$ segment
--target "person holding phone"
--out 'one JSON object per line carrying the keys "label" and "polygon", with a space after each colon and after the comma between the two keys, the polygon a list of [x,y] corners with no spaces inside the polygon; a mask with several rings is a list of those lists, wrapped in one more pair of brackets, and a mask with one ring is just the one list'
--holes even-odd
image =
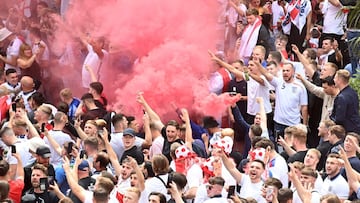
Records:
{"label": "person holding phone", "polygon": [[44,165],[40,164],[35,164],[32,171],[31,176],[31,188],[25,192],[24,196],[34,195],[35,197],[36,202],[58,202],[60,198],[61,199],[65,197],[55,185],[49,185],[48,180],[48,170]]}
{"label": "person holding phone", "polygon": [[206,184],[206,189],[207,193],[210,198],[203,203],[226,203],[228,202],[227,198],[223,197],[222,196],[222,191],[225,184],[225,180],[221,177],[213,177],[209,179],[209,182],[207,186]]}

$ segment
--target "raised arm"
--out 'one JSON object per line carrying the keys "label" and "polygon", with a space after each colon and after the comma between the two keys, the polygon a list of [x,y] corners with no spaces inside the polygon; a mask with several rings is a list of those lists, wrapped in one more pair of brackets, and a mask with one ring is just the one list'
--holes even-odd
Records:
{"label": "raised arm", "polygon": [[289,166],[290,166],[289,179],[291,180],[295,187],[301,200],[304,202],[302,203],[311,203],[311,188],[312,188],[315,186],[309,185],[308,184],[306,189],[301,183],[295,172],[295,170],[294,165],[293,167],[291,163]]}
{"label": "raised arm", "polygon": [[221,66],[225,68],[232,73],[238,78],[239,78],[243,79],[244,77],[244,73],[241,71],[237,69],[231,65],[222,60],[215,55],[215,54],[210,51],[208,51],[209,54],[212,60],[219,64]]}
{"label": "raised arm", "polygon": [[86,135],[84,131],[81,129],[80,124],[81,120],[80,122],[78,119],[75,119],[74,123],[74,127],[79,136],[81,140],[85,140],[88,136],[89,135]]}
{"label": "raised arm", "polygon": [[192,131],[190,121],[189,115],[187,110],[185,109],[181,109],[181,114],[180,116],[183,121],[184,121],[185,125],[185,143],[188,148],[192,151],[192,142],[193,144]]}
{"label": "raised arm", "polygon": [[91,82],[98,82],[98,80],[96,76],[96,75],[91,67],[87,64],[83,65],[85,66],[85,68],[88,72],[90,74]]}
{"label": "raised arm", "polygon": [[259,105],[260,109],[259,114],[260,112],[261,121],[260,127],[264,130],[262,131],[267,130],[267,118],[264,105],[264,99],[262,97],[258,97],[257,96],[256,101]]}
{"label": "raised arm", "polygon": [[325,95],[324,91],[322,87],[319,87],[307,80],[302,77],[300,73],[299,75],[297,72],[296,77],[296,78],[300,80],[309,91],[318,97],[323,99],[325,96]]}
{"label": "raised arm", "polygon": [[116,154],[113,149],[108,139],[108,132],[106,128],[104,126],[103,131],[104,132],[100,135],[104,141],[105,147],[110,160],[115,171],[115,175],[120,176],[121,174],[121,166],[118,159]]}
{"label": "raised arm", "polygon": [[69,161],[67,157],[64,157],[63,164],[63,168],[66,174],[66,178],[71,190],[75,195],[77,197],[78,197],[81,202],[84,202],[86,197],[86,190],[78,184],[76,180],[73,177],[73,173],[70,167],[70,165]]}
{"label": "raised arm", "polygon": [[143,175],[142,171],[137,163],[137,161],[132,157],[128,156],[126,157],[130,160],[129,165],[132,167],[136,174],[138,180],[139,186],[139,188],[138,188],[141,192],[144,191],[145,187],[145,182],[144,173]]}
{"label": "raised arm", "polygon": [[222,151],[219,153],[221,154],[221,158],[223,163],[226,168],[237,182],[238,183],[240,183],[242,179],[242,175],[244,175],[238,170],[237,169],[234,164],[235,163],[232,163],[225,153]]}
{"label": "raised arm", "polygon": [[34,62],[37,56],[37,54],[33,54],[29,59],[26,59],[18,58],[17,61],[18,66],[23,69],[27,69],[27,68],[31,67],[31,66]]}
{"label": "raised arm", "polygon": [[152,144],[152,136],[150,128],[150,120],[149,116],[145,113],[143,116],[143,124],[144,122],[143,126],[145,135],[144,143],[143,141],[142,148],[147,148],[151,146]]}
{"label": "raised arm", "polygon": [[[268,80],[270,83],[273,79],[275,77],[264,68],[262,66],[256,65],[256,67],[260,72],[261,74],[265,76],[266,80]],[[257,62],[254,63],[257,64]]]}
{"label": "raised arm", "polygon": [[313,77],[315,71],[311,66],[309,60],[303,55],[295,44],[292,44],[291,47],[292,47],[292,51],[296,54],[300,62],[303,64],[306,74],[307,75],[311,78]]}
{"label": "raised arm", "polygon": [[162,123],[160,118],[158,114],[152,109],[143,96],[143,92],[139,92],[137,95],[137,99],[136,97],[138,103],[141,104],[145,111],[149,116],[150,120],[153,122],[160,122],[161,128],[164,127],[164,124]]}
{"label": "raised arm", "polygon": [[16,175],[16,179],[19,179],[24,181],[24,169],[22,165],[22,161],[20,155],[17,153],[12,153],[12,156],[16,158],[17,160]]}
{"label": "raised arm", "polygon": [[[340,153],[341,157],[344,162],[344,167],[346,172],[347,180],[348,178],[348,183],[350,187],[353,191],[357,192],[360,187],[360,181],[359,183],[360,178],[360,174],[352,168],[352,167],[349,161],[343,148],[341,146],[340,148]],[[351,138],[350,140],[352,140]]]}
{"label": "raised arm", "polygon": [[45,131],[44,134],[49,142],[50,144],[53,148],[57,154],[61,156],[62,154],[62,148],[49,133],[49,132],[45,127]]}
{"label": "raised arm", "polygon": [[235,122],[236,123],[242,127],[248,132],[250,127],[250,125],[246,122],[241,113],[239,109],[235,104],[232,108],[232,112],[234,116]]}

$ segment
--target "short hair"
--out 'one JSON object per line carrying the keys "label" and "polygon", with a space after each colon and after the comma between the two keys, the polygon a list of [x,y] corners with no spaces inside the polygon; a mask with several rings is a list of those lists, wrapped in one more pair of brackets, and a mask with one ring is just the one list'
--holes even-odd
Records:
{"label": "short hair", "polygon": [[278,192],[277,198],[279,202],[280,203],[286,203],[287,201],[292,199],[293,197],[293,191],[289,188],[281,188]]}
{"label": "short hair", "polygon": [[169,120],[166,125],[166,127],[171,126],[177,127],[175,128],[178,129],[180,128],[179,123],[175,120]]}
{"label": "short hair", "polygon": [[177,142],[175,142],[171,144],[170,147],[170,156],[176,158],[175,152],[177,148],[181,146],[181,144]]}
{"label": "short hair", "polygon": [[102,171],[100,175],[101,175],[101,177],[107,178],[112,181],[115,186],[117,184],[117,180],[115,176],[111,173],[107,171]]}
{"label": "short hair", "polygon": [[317,157],[320,161],[321,156],[321,152],[317,149],[316,148],[312,148],[308,150],[308,152],[312,152],[316,154]]}
{"label": "short hair", "polygon": [[64,97],[66,99],[71,99],[72,97],[72,92],[70,88],[65,88],[60,91],[60,96]]}
{"label": "short hair", "polygon": [[[4,180],[0,180],[0,199],[2,202],[6,202],[8,201],[4,201],[8,198],[9,194],[10,188],[9,182]],[[12,202],[11,200],[10,202]]]}
{"label": "short hair", "polygon": [[304,163],[299,161],[296,161],[292,163],[293,167],[296,169],[300,170],[300,171],[305,167]]}
{"label": "short hair", "polygon": [[90,101],[94,102],[94,98],[92,94],[88,93],[85,93],[81,98],[82,101],[89,101],[92,102]]}
{"label": "short hair", "polygon": [[266,48],[264,46],[260,45],[256,45],[253,50],[258,49],[260,50],[263,55],[267,54],[266,53]]}
{"label": "short hair", "polygon": [[330,62],[326,62],[325,65],[331,68],[333,73],[334,76],[336,72],[338,70],[339,70],[338,66],[334,63]]}
{"label": "short hair", "polygon": [[122,121],[125,116],[124,114],[118,113],[120,114],[115,114],[111,119],[112,124],[115,125],[119,122]]}
{"label": "short hair", "polygon": [[165,195],[161,194],[163,193],[155,192],[151,192],[149,195],[149,199],[151,195],[152,196],[158,196],[160,201],[160,203],[166,203],[166,199]]}
{"label": "short hair", "polygon": [[46,102],[46,99],[42,93],[38,92],[34,92],[29,98],[29,99],[31,98],[36,105],[39,106]]}
{"label": "short hair", "polygon": [[65,197],[60,200],[59,201],[58,203],[73,203],[73,202],[69,197]]}
{"label": "short hair", "polygon": [[4,136],[5,135],[14,135],[14,133],[12,129],[8,127],[4,127],[4,128],[0,130],[0,138]]}
{"label": "short hair", "polygon": [[331,128],[329,127],[333,126],[337,124],[333,121],[329,119],[322,121],[326,128]]}
{"label": "short hair", "polygon": [[91,82],[89,86],[91,86],[89,87],[95,90],[97,94],[100,94],[98,95],[102,94],[103,90],[103,86],[102,83],[98,82],[92,82],[92,84]]}
{"label": "short hair", "polygon": [[35,27],[31,27],[30,29],[29,27],[29,33],[39,38],[41,38],[41,33],[40,29]]}
{"label": "short hair", "polygon": [[52,111],[51,107],[47,104],[41,104],[43,105],[39,106],[37,110],[41,110],[42,111],[46,114],[51,117],[52,115]]}
{"label": "short hair", "polygon": [[323,79],[321,80],[323,81],[321,81],[323,85],[324,83],[330,86],[335,86],[335,84],[334,80],[332,76],[329,76],[327,77]]}
{"label": "short hair", "polygon": [[269,178],[265,180],[264,185],[269,186],[274,186],[278,189],[282,188],[283,187],[282,183],[279,179],[275,178]]}
{"label": "short hair", "polygon": [[281,34],[279,35],[278,35],[276,39],[280,39],[278,40],[283,41],[286,43],[288,43],[288,37],[286,35],[282,34]]}
{"label": "short hair", "polygon": [[306,131],[305,133],[303,129],[296,127],[296,128],[293,132],[293,136],[295,140],[296,138],[299,142],[303,143],[306,143],[307,139],[307,135]]}
{"label": "short hair", "polygon": [[335,126],[331,126],[329,129],[329,131],[332,135],[333,134],[339,139],[343,139],[345,137],[346,133],[346,132],[343,126],[339,125],[333,125]]}
{"label": "short hair", "polygon": [[290,136],[291,137],[292,137],[294,133],[297,128],[294,126],[288,126],[290,127],[286,127],[284,131],[284,134],[286,134]]}
{"label": "short hair", "polygon": [[63,123],[64,122],[63,118],[68,116],[64,113],[60,111],[59,111],[55,114],[54,119],[54,123],[56,124]]}
{"label": "short hair", "polygon": [[250,127],[251,130],[255,137],[256,136],[261,136],[262,132],[262,129],[260,125],[252,124]]}
{"label": "short hair", "polygon": [[309,167],[305,167],[301,170],[301,174],[304,175],[311,176],[315,178],[315,180],[318,176],[318,175],[315,169],[313,169]]}
{"label": "short hair", "polygon": [[8,75],[13,73],[17,73],[17,71],[15,69],[11,68],[10,68],[5,71],[5,75],[8,76]]}
{"label": "short hair", "polygon": [[268,54],[272,56],[272,58],[276,61],[274,62],[280,63],[282,59],[282,56],[280,52],[278,51],[272,51]]}
{"label": "short hair", "polygon": [[358,145],[360,142],[360,135],[354,132],[350,132],[345,135],[347,136],[351,136],[356,138]]}
{"label": "short hair", "polygon": [[271,66],[272,65],[277,66],[277,65],[274,61],[270,61],[267,63],[267,67]]}
{"label": "short hair", "polygon": [[216,177],[212,177],[209,179],[209,183],[213,185],[215,184],[218,185],[224,186],[225,184],[225,182],[224,178],[217,176]]}
{"label": "short hair", "polygon": [[155,174],[164,174],[169,172],[169,162],[167,158],[162,154],[157,154],[152,157],[152,168]]}
{"label": "short hair", "polygon": [[326,201],[326,203],[341,203],[341,200],[334,194],[325,194],[327,195],[323,195],[320,199],[321,202]]}
{"label": "short hair", "polygon": [[172,174],[172,181],[174,181],[178,188],[181,189],[185,188],[185,187],[187,184],[187,179],[185,175],[181,173],[175,172],[173,173]]}
{"label": "short hair", "polygon": [[57,106],[57,110],[59,111],[67,114],[69,111],[69,105],[67,103],[60,101]]}
{"label": "short hair", "polygon": [[350,79],[351,75],[350,72],[344,69],[341,69],[336,72],[338,78],[340,78],[346,83],[348,83]]}
{"label": "short hair", "polygon": [[254,136],[251,141],[251,145],[254,149],[256,144],[256,143],[261,140],[264,139],[260,136]]}
{"label": "short hair", "polygon": [[48,169],[42,164],[35,164],[32,169],[34,172],[34,170],[38,170],[42,171],[45,175],[46,177],[48,174]]}
{"label": "short hair", "polygon": [[272,141],[266,138],[263,138],[256,143],[254,148],[261,148],[268,149],[266,148],[270,147],[272,151],[273,149],[274,151],[275,147]]}
{"label": "short hair", "polygon": [[254,8],[251,8],[246,11],[246,16],[248,16],[253,15],[258,16],[259,14],[258,10]]}
{"label": "short hair", "polygon": [[47,3],[43,1],[39,1],[37,5],[39,6],[40,5],[46,8],[48,8],[49,7]]}
{"label": "short hair", "polygon": [[141,194],[141,191],[136,187],[130,187],[125,190],[128,192],[132,192],[136,194],[138,199],[139,197],[140,199]]}
{"label": "short hair", "polygon": [[8,172],[10,168],[9,163],[5,160],[0,160],[0,175],[1,177],[5,176]]}
{"label": "short hair", "polygon": [[109,156],[104,152],[98,152],[95,160],[93,161],[98,162],[100,163],[100,167],[105,168],[106,168],[106,167],[110,162]]}
{"label": "short hair", "polygon": [[317,56],[317,53],[315,49],[311,48],[308,48],[304,50],[308,52],[308,55],[311,60],[316,60]]}
{"label": "short hair", "polygon": [[99,144],[98,139],[96,137],[92,136],[87,136],[89,137],[85,138],[84,143],[84,145],[87,145],[94,149],[97,149]]}
{"label": "short hair", "polygon": [[328,40],[332,43],[330,44],[334,43],[334,38],[332,37],[326,36],[328,37],[325,37],[324,36],[323,41]]}
{"label": "short hair", "polygon": [[109,193],[113,190],[114,186],[113,181],[106,177],[99,176],[96,180],[97,186],[103,188]]}
{"label": "short hair", "polygon": [[264,170],[265,168],[265,164],[262,160],[258,159],[256,159],[250,162],[256,162],[261,164]]}

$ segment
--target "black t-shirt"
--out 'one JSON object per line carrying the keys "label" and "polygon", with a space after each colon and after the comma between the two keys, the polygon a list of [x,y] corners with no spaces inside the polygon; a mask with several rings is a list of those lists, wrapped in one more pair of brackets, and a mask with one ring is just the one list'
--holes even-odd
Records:
{"label": "black t-shirt", "polygon": [[54,203],[59,201],[59,199],[54,193],[50,191],[46,191],[42,193],[35,193],[32,187],[30,190],[25,193],[28,194],[32,195],[31,194],[35,195],[35,202],[38,203]]}
{"label": "black t-shirt", "polygon": [[133,147],[127,150],[125,150],[120,160],[120,164],[127,156],[133,157],[136,160],[138,164],[142,164],[144,161],[144,154],[135,146],[133,146]]}
{"label": "black t-shirt", "polygon": [[287,161],[288,163],[292,163],[296,161],[302,162],[303,164],[304,160],[304,159],[308,150],[304,150],[306,151],[299,151],[294,154],[295,155],[290,156],[288,160]]}
{"label": "black t-shirt", "polygon": [[321,157],[317,166],[317,170],[320,171],[323,169],[324,169],[327,156],[327,155],[329,152],[332,146],[330,142],[329,141],[325,141],[321,143],[320,143],[317,148],[317,150],[319,150],[321,154]]}
{"label": "black t-shirt", "polygon": [[[91,183],[94,185],[95,185],[95,179],[94,179],[89,176],[90,177],[83,178],[78,181],[78,184],[83,188],[87,190]],[[75,203],[82,203],[81,200],[80,200],[71,192],[70,191],[69,198]]]}

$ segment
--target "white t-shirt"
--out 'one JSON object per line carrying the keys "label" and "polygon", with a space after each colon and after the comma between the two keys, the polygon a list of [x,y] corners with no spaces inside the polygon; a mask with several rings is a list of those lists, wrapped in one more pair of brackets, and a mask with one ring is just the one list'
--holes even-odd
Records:
{"label": "white t-shirt", "polygon": [[270,83],[276,88],[276,100],[274,116],[274,121],[280,124],[291,126],[299,124],[301,120],[301,113],[300,113],[302,105],[308,105],[308,98],[307,94],[306,89],[302,83],[296,80],[290,83],[287,83],[282,79],[274,77]]}
{"label": "white t-shirt", "polygon": [[260,84],[250,77],[248,82],[247,83],[247,93],[248,97],[247,104],[247,113],[254,116],[260,111],[260,107],[256,100],[257,97],[261,97],[263,98],[265,111],[266,113],[270,113],[272,110],[271,106],[270,101],[269,87],[271,86],[264,76],[263,75],[259,76],[264,80],[264,85]]}
{"label": "white t-shirt", "polygon": [[[110,143],[118,158],[120,160],[125,150],[124,145],[122,140],[123,134],[124,133],[112,133],[111,135],[111,139]],[[134,145],[139,148],[141,147],[144,141],[145,140],[139,137],[135,136],[135,141]]]}
{"label": "white t-shirt", "polygon": [[[72,141],[71,137],[67,134],[63,132],[58,130],[54,131],[55,130],[50,130],[49,133],[49,135],[53,137],[53,138],[61,147],[63,146],[65,142],[69,142]],[[45,142],[50,148],[51,153],[50,162],[55,168],[60,166],[61,168],[62,161],[62,157],[56,151],[52,146],[48,140],[47,137],[43,137]]]}
{"label": "white t-shirt", "polygon": [[343,26],[346,25],[346,18],[345,14],[341,11],[341,6],[339,7],[334,6],[333,4],[328,1],[330,0],[325,0],[322,5],[323,5],[321,10],[324,15],[323,20],[324,18],[323,27],[323,33],[334,34],[339,35],[343,35],[344,31]]}
{"label": "white t-shirt", "polygon": [[249,176],[244,174],[243,174],[240,182],[239,185],[241,185],[240,195],[239,196],[243,198],[253,197],[258,203],[266,203],[266,200],[262,197],[261,192],[262,187],[263,185],[263,181],[261,181],[257,183],[252,183]]}
{"label": "white t-shirt", "polygon": [[[320,203],[320,199],[321,197],[320,193],[314,190],[311,192],[312,196],[311,199],[311,203]],[[301,201],[301,199],[298,194],[297,190],[295,190],[293,194],[293,203],[303,203],[303,201]]]}
{"label": "white t-shirt", "polygon": [[323,189],[322,194],[326,195],[327,194],[334,194],[340,198],[341,199],[348,199],[350,190],[347,182],[343,176],[339,173],[338,175],[331,180],[329,177],[326,177],[323,183]]}
{"label": "white t-shirt", "polygon": [[149,150],[149,154],[150,160],[154,155],[161,154],[162,154],[162,152],[164,141],[164,137],[161,135],[160,135],[154,139],[151,146]]}
{"label": "white t-shirt", "polygon": [[277,154],[274,159],[270,160],[268,164],[266,165],[268,173],[268,177],[276,178],[280,180],[282,182],[283,186],[284,187],[288,187],[289,182],[288,179],[288,168],[287,163],[283,157],[281,155]]}
{"label": "white t-shirt", "polygon": [[31,112],[33,110],[30,107],[30,105],[28,101],[28,99],[32,94],[36,92],[36,90],[33,90],[33,91],[26,93],[22,92],[24,91],[19,92],[18,96],[19,94],[22,98],[24,103],[25,109],[27,112]]}
{"label": "white t-shirt", "polygon": [[[12,55],[13,56],[18,57],[19,55],[20,47],[23,43],[17,36],[9,45],[7,48],[7,53],[6,51],[7,56],[7,59],[11,60]],[[5,71],[11,68],[15,69],[20,76],[21,73],[21,69],[18,67],[13,66],[9,64],[5,64]]]}
{"label": "white t-shirt", "polygon": [[104,50],[102,50],[102,51],[104,55],[103,59],[100,59],[98,55],[94,52],[93,47],[89,44],[87,44],[88,53],[84,61],[82,69],[82,84],[84,88],[89,88],[89,86],[91,82],[91,77],[88,71],[86,70],[85,65],[87,65],[91,68],[98,79],[99,81],[99,74],[98,74],[102,65],[103,61],[105,58],[107,54],[108,53]]}
{"label": "white t-shirt", "polygon": [[164,183],[160,180],[158,179],[160,178],[155,177],[148,179],[145,182],[145,187],[149,193],[154,192],[159,192],[165,195],[167,201],[170,200],[171,196],[168,194],[167,193],[167,189],[163,183],[167,184],[168,178],[168,174],[164,174],[166,175],[159,175],[159,176],[164,182]]}

